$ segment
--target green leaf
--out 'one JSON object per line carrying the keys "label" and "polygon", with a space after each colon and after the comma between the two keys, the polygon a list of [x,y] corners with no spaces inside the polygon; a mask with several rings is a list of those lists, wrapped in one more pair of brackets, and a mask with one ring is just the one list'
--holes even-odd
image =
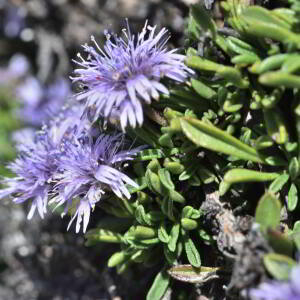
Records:
{"label": "green leaf", "polygon": [[294,33],[287,27],[285,22],[283,22],[279,19],[274,16],[267,10],[257,6],[252,7],[247,9],[243,14],[239,16],[239,20],[244,23],[243,30],[245,33],[250,34],[256,37],[269,38],[287,44],[291,44],[296,45],[298,48],[300,44],[300,39],[298,35]]}
{"label": "green leaf", "polygon": [[272,140],[269,136],[265,135],[264,136],[260,136],[255,142],[254,145],[255,149],[259,150],[271,147],[273,145],[273,141]]}
{"label": "green leaf", "polygon": [[147,295],[146,300],[161,300],[167,289],[169,285],[169,280],[170,278],[168,274],[163,270],[160,272],[159,272],[155,278],[153,283]]}
{"label": "green leaf", "polygon": [[259,224],[261,225],[261,229],[264,231],[268,228],[276,228],[280,223],[280,218],[281,204],[279,200],[274,196],[274,194],[267,192],[261,198],[258,203],[256,210],[255,217],[255,221]]}
{"label": "green leaf", "polygon": [[172,198],[171,200],[168,196],[165,196],[161,204],[161,209],[164,214],[172,221],[174,221],[175,220],[174,215],[173,209],[174,207],[173,202]]}
{"label": "green leaf", "polygon": [[187,218],[182,218],[181,221],[182,228],[186,230],[193,230],[197,228],[198,226],[198,225],[197,221]]}
{"label": "green leaf", "polygon": [[231,184],[223,180],[223,182],[222,180],[219,186],[219,192],[220,196],[222,196],[226,194],[230,188],[231,186]]}
{"label": "green leaf", "polygon": [[175,262],[177,257],[177,253],[175,252],[171,252],[169,249],[167,244],[165,244],[163,245],[164,255],[167,261],[170,265],[173,265]]}
{"label": "green leaf", "polygon": [[253,6],[248,8],[243,12],[243,16],[245,16],[249,18],[253,18],[258,20],[262,22],[274,24],[280,27],[283,27],[287,29],[291,29],[291,27],[275,15],[271,13],[273,12],[262,7],[257,6]]}
{"label": "green leaf", "polygon": [[200,218],[201,214],[201,212],[197,209],[194,208],[190,206],[185,206],[183,209],[181,214],[182,218],[185,218],[196,219]]}
{"label": "green leaf", "polygon": [[128,185],[126,186],[128,190],[131,194],[134,193],[138,192],[146,188],[147,186],[147,182],[145,177],[140,177],[135,180],[138,185],[138,187],[134,187],[130,185]]}
{"label": "green leaf", "polygon": [[178,192],[174,190],[169,190],[168,193],[169,191],[169,196],[171,200],[172,198],[172,201],[180,203],[185,203],[185,198]]}
{"label": "green leaf", "polygon": [[237,69],[232,67],[224,66],[217,68],[217,73],[229,82],[242,89],[248,88],[249,84],[249,82],[243,79],[242,76],[241,72]]}
{"label": "green leaf", "polygon": [[130,229],[130,233],[129,231],[130,236],[132,236],[137,239],[149,239],[153,238],[157,236],[157,232],[154,228],[143,226],[138,225],[136,226],[132,226]]}
{"label": "green leaf", "polygon": [[300,76],[290,74],[278,71],[276,72],[269,72],[264,74],[259,77],[259,82],[267,86],[276,87],[298,88],[300,88]]}
{"label": "green leaf", "polygon": [[194,174],[198,168],[199,167],[197,163],[193,162],[191,162],[191,164],[187,167],[186,168],[180,175],[179,178],[180,181],[184,181],[190,179]]}
{"label": "green leaf", "polygon": [[205,123],[199,120],[191,118],[183,118],[180,120],[182,129],[185,135],[194,143],[199,146],[218,152],[224,153],[228,155],[234,154],[234,156],[243,159],[261,163],[265,162],[261,158],[256,150],[248,145],[243,143],[229,134],[210,124]]}
{"label": "green leaf", "polygon": [[294,242],[298,251],[300,250],[300,221],[296,221],[294,225],[292,235],[291,235]]}
{"label": "green leaf", "polygon": [[212,89],[211,88],[200,81],[195,79],[191,79],[191,84],[195,91],[202,97],[209,100],[212,99],[214,99],[216,97],[217,93]]}
{"label": "green leaf", "polygon": [[147,193],[140,191],[138,191],[137,194],[137,201],[141,204],[145,204],[153,202],[153,200]]}
{"label": "green leaf", "polygon": [[269,189],[270,192],[275,193],[279,192],[282,188],[287,182],[289,179],[289,174],[283,174],[278,177],[270,184]]}
{"label": "green leaf", "polygon": [[264,256],[263,261],[265,266],[267,270],[275,279],[280,280],[288,280],[291,270],[295,265],[296,267],[296,262],[292,259],[286,256],[279,254],[273,253],[269,253]]}
{"label": "green leaf", "polygon": [[296,185],[293,183],[292,183],[289,190],[288,195],[288,199],[287,206],[289,211],[291,211],[295,210],[296,207],[298,202],[298,191]]}
{"label": "green leaf", "polygon": [[169,148],[173,148],[174,146],[170,133],[164,133],[159,139],[159,144],[162,146]]}
{"label": "green leaf", "polygon": [[174,252],[176,249],[177,242],[179,237],[180,229],[180,225],[181,224],[177,223],[175,224],[174,224],[171,230],[170,235],[170,240],[168,244],[168,247],[170,251]]}
{"label": "green leaf", "polygon": [[243,169],[232,169],[227,172],[224,177],[224,181],[231,184],[233,183],[248,182],[261,182],[270,181],[275,179],[281,175],[278,173],[270,173],[251,170]]}
{"label": "green leaf", "polygon": [[158,237],[160,241],[167,244],[170,240],[170,237],[163,223],[161,223],[158,229]]}
{"label": "green leaf", "polygon": [[136,161],[140,161],[153,160],[151,159],[157,158],[157,159],[165,157],[165,156],[162,150],[158,149],[147,149],[139,152],[138,153],[134,160]]}
{"label": "green leaf", "polygon": [[291,177],[292,180],[296,179],[298,177],[300,169],[299,161],[297,157],[293,157],[290,161],[288,169],[289,169],[289,173]]}
{"label": "green leaf", "polygon": [[145,211],[144,207],[142,205],[138,205],[135,211],[135,217],[138,222],[142,225],[152,225],[150,220]]}
{"label": "green leaf", "polygon": [[201,180],[204,184],[208,184],[214,182],[216,178],[216,175],[214,173],[207,169],[203,167],[200,167],[197,172]]}
{"label": "green leaf", "polygon": [[234,113],[238,111],[242,108],[244,104],[243,103],[244,97],[241,95],[237,93],[230,93],[223,105],[223,110],[226,112],[230,113]]}
{"label": "green leaf", "polygon": [[201,265],[201,260],[200,255],[191,238],[188,237],[188,235],[185,235],[184,240],[184,246],[188,260],[191,265],[195,267],[200,267]]}
{"label": "green leaf", "polygon": [[279,157],[275,156],[269,156],[264,158],[264,162],[270,165],[271,166],[286,166],[287,162],[283,159]]}
{"label": "green leaf", "polygon": [[259,59],[259,57],[257,55],[258,50],[254,48],[249,44],[239,39],[232,36],[230,36],[227,38],[227,42],[229,49],[238,54],[251,56],[257,58],[255,59]]}
{"label": "green leaf", "polygon": [[268,57],[261,62],[252,66],[249,71],[260,74],[273,70],[280,68],[289,55],[290,54],[278,54],[276,55],[275,55]]}
{"label": "green leaf", "polygon": [[240,54],[242,55],[237,55],[233,58],[231,60],[232,63],[236,65],[244,67],[244,66],[251,65],[258,61],[259,60],[257,56],[256,55],[244,54]]}
{"label": "green leaf", "polygon": [[109,258],[108,263],[108,267],[114,267],[124,262],[127,258],[124,252],[122,250],[121,252],[117,252],[115,253]]}
{"label": "green leaf", "polygon": [[88,231],[85,235],[85,236],[87,239],[85,245],[88,246],[94,245],[100,242],[117,243],[121,243],[122,241],[122,235],[118,233],[109,230],[99,229],[95,229]]}
{"label": "green leaf", "polygon": [[164,162],[164,167],[173,174],[177,175],[182,173],[184,170],[184,166],[178,162]]}
{"label": "green leaf", "polygon": [[151,160],[147,166],[147,170],[148,169],[155,173],[159,173],[158,172],[161,167],[160,164],[157,158],[155,158]]}
{"label": "green leaf", "polygon": [[160,180],[158,175],[150,170],[151,169],[147,169],[146,174],[146,180],[147,178],[149,188],[150,188],[155,192],[161,195],[164,195],[164,188]]}
{"label": "green leaf", "polygon": [[208,71],[215,72],[219,69],[220,65],[216,63],[206,59],[202,58],[198,56],[188,56],[186,59],[186,64],[190,67],[196,69],[200,71]]}
{"label": "green leaf", "polygon": [[289,138],[288,131],[282,118],[280,111],[279,111],[275,108],[271,109],[265,109],[264,112],[264,118],[266,127],[268,134],[276,143],[281,144],[287,143]]}
{"label": "green leaf", "polygon": [[196,268],[190,265],[177,265],[168,270],[168,272],[170,276],[176,279],[184,282],[195,283],[204,283],[210,280],[219,278],[218,277],[217,273],[220,269],[221,268],[209,267],[203,267]]}
{"label": "green leaf", "polygon": [[163,168],[158,171],[159,178],[164,187],[168,189],[169,190],[174,190],[175,188],[175,186],[173,182],[172,181],[170,173],[167,169]]}
{"label": "green leaf", "polygon": [[285,61],[281,68],[281,72],[282,71],[286,73],[293,73],[299,70],[300,66],[300,56],[298,55],[289,55],[289,56]]}

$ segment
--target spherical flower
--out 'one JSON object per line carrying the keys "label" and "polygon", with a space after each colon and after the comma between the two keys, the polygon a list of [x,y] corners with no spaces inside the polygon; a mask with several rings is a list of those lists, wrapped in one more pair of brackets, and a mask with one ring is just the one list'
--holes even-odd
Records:
{"label": "spherical flower", "polygon": [[300,266],[297,266],[292,269],[289,281],[274,281],[262,283],[257,289],[252,289],[250,292],[250,296],[252,300],[300,300]]}
{"label": "spherical flower", "polygon": [[[14,137],[19,154],[16,160],[7,167],[17,175],[13,178],[3,178],[0,183],[6,186],[4,189],[0,190],[0,199],[8,196],[12,197],[15,203],[21,203],[27,201],[32,200],[31,208],[28,215],[28,219],[31,219],[37,209],[40,216],[43,218],[47,210],[48,199],[53,195],[53,174],[57,171],[59,159],[58,158],[61,154],[61,146],[64,141],[72,138],[75,133],[79,133],[79,122],[82,111],[81,107],[77,105],[71,107],[70,110],[64,110],[53,120],[40,131],[35,134],[30,130],[20,131]],[[84,124],[80,124],[81,131],[85,129]]]}
{"label": "spherical flower", "polygon": [[16,54],[11,57],[7,66],[8,67],[1,67],[0,70],[0,86],[5,86],[11,84],[11,83],[16,81],[26,74],[29,70],[30,66],[29,62],[25,56],[21,54]]}
{"label": "spherical flower", "polygon": [[81,82],[86,89],[76,97],[79,100],[86,99],[85,106],[85,116],[90,115],[93,122],[100,116],[107,118],[111,116],[117,117],[120,121],[123,131],[128,124],[132,127],[143,124],[143,105],[150,104],[152,98],[158,101],[159,93],[168,94],[168,89],[159,80],[164,77],[180,82],[183,82],[193,71],[186,67],[184,63],[185,56],[176,53],[178,49],[168,50],[166,46],[169,37],[165,28],[161,29],[160,33],[155,34],[156,27],[147,26],[147,21],[142,31],[136,36],[131,34],[129,27],[123,30],[124,38],[115,35],[111,36],[107,34],[107,40],[102,50],[92,36],[92,40],[95,46],[83,45],[84,51],[88,53],[88,57],[85,59],[79,54],[80,61],[74,61],[80,66],[74,71],[76,76],[72,78],[73,82]]}
{"label": "spherical flower", "polygon": [[8,196],[12,196],[15,203],[22,203],[29,200],[32,200],[31,208],[28,214],[28,219],[31,219],[37,209],[40,216],[43,218],[46,210],[50,188],[51,178],[53,173],[57,167],[53,158],[53,152],[55,149],[53,143],[51,142],[46,134],[43,133],[36,136],[34,141],[29,139],[26,143],[19,146],[20,153],[16,160],[7,167],[17,175],[13,178],[4,178],[0,183],[5,185],[7,187],[0,191],[0,199]]}
{"label": "spherical flower", "polygon": [[58,113],[66,102],[67,98],[71,96],[71,92],[70,85],[68,81],[62,78],[60,78],[48,85],[42,84],[37,78],[33,77],[29,77],[17,88],[16,93],[22,105],[22,107],[20,111],[20,115],[23,120],[28,123],[35,126],[40,126],[48,122],[52,116]]}
{"label": "spherical flower", "polygon": [[141,147],[128,150],[121,150],[125,143],[121,134],[109,135],[102,134],[95,140],[89,136],[69,140],[64,143],[62,155],[59,158],[59,168],[57,173],[54,177],[56,182],[55,191],[59,194],[50,201],[57,203],[58,206],[66,203],[65,214],[73,203],[77,203],[75,212],[69,224],[68,229],[72,225],[73,220],[77,218],[76,227],[76,232],[79,232],[82,220],[83,218],[83,232],[85,232],[88,224],[91,210],[106,192],[112,192],[119,197],[123,197],[130,198],[130,194],[125,184],[137,187],[137,184],[120,170],[121,163],[132,159],[141,149]]}

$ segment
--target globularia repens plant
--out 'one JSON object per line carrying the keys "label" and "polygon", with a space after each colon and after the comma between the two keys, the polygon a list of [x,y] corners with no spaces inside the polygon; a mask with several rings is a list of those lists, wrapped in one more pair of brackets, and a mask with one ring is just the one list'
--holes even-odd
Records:
{"label": "globularia repens plant", "polygon": [[[57,117],[43,127],[32,140],[18,144],[19,157],[9,166],[17,177],[3,179],[4,187],[0,193],[1,198],[9,196],[17,203],[30,202],[29,220],[36,211],[42,218],[48,209],[48,205],[65,207],[63,215],[71,215],[70,226],[74,220],[77,233],[82,228],[89,246],[104,242],[120,244],[120,250],[112,255],[107,266],[116,267],[119,273],[123,272],[135,262],[160,268],[146,299],[160,299],[172,284],[170,277],[183,281],[201,284],[221,278],[225,283],[227,295],[257,299],[300,299],[298,268],[294,256],[300,248],[298,200],[300,164],[300,0],[280,1],[282,6],[270,10],[257,6],[250,6],[247,0],[229,0],[220,4],[226,20],[218,26],[202,7],[193,5],[187,26],[186,49],[167,49],[168,34],[166,29],[158,30],[147,23],[138,35],[131,33],[128,25],[121,36],[108,34],[104,46],[99,45],[92,36],[92,43],[83,47],[84,53],[78,56],[72,80],[81,83],[83,89]],[[107,216],[98,221],[98,226],[86,232],[91,214],[94,209],[106,211]],[[246,219],[253,225],[243,229],[239,221]],[[222,292],[214,290],[216,300]],[[272,279],[254,289],[260,282]]]}

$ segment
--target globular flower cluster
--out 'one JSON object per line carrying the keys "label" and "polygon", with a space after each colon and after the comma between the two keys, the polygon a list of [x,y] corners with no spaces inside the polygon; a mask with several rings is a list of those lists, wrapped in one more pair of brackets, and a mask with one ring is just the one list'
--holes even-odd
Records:
{"label": "globular flower cluster", "polygon": [[297,266],[292,269],[289,281],[274,281],[262,283],[257,289],[252,289],[250,292],[250,296],[252,300],[296,300],[300,299],[300,266]]}
{"label": "globular flower cluster", "polygon": [[[159,99],[159,93],[168,94],[168,89],[159,81],[165,77],[182,83],[192,71],[184,65],[184,56],[176,53],[176,49],[168,51],[166,45],[168,39],[165,27],[156,35],[154,27],[150,27],[146,23],[141,33],[136,36],[131,34],[129,27],[123,31],[125,38],[107,36],[103,51],[92,37],[96,48],[85,45],[84,49],[89,55],[86,60],[76,61],[80,68],[75,70],[74,82],[80,81],[86,89],[76,96],[81,101],[71,102],[62,109],[70,91],[68,86],[64,80],[59,80],[52,85],[43,88],[35,78],[29,76],[16,92],[25,105],[22,114],[25,119],[30,119],[32,124],[44,124],[41,131],[34,135],[24,131],[16,135],[18,140],[24,140],[17,147],[19,151],[18,158],[8,166],[16,174],[16,178],[4,178],[0,183],[6,186],[0,193],[0,199],[9,196],[17,203],[31,201],[31,208],[27,218],[31,219],[36,210],[43,219],[49,203],[57,206],[65,205],[64,215],[76,208],[69,225],[76,219],[76,233],[80,230],[82,223],[84,232],[86,231],[91,211],[104,195],[110,193],[120,197],[131,198],[128,186],[138,187],[134,180],[124,173],[123,163],[132,160],[143,147],[129,148],[123,133],[108,134],[100,131],[99,126],[93,123],[100,118],[117,118],[120,122],[123,131],[129,123],[132,128],[143,123],[143,106],[151,104],[151,99]],[[27,140],[21,137],[26,134]],[[52,115],[52,120],[47,118]]]}
{"label": "globular flower cluster", "polygon": [[11,84],[12,81],[16,81],[27,73],[29,69],[29,63],[25,56],[24,56],[20,54],[14,54],[9,61],[8,66],[5,68],[1,67],[0,70],[0,86],[5,86],[9,84]]}
{"label": "globular flower cluster", "polygon": [[48,121],[52,116],[56,114],[60,111],[62,106],[71,95],[71,91],[70,86],[68,81],[62,78],[60,78],[48,85],[44,85],[35,77],[31,76],[31,77],[26,78],[24,82],[16,88],[16,94],[21,103],[22,107],[20,111],[20,115],[23,120],[27,123],[36,126],[40,126]]}
{"label": "globular flower cluster", "polygon": [[5,178],[0,182],[7,187],[0,191],[0,198],[11,196],[15,203],[21,203],[32,199],[31,208],[28,215],[28,219],[32,218],[37,208],[39,215],[43,218],[46,212],[49,201],[54,202],[58,205],[66,204],[66,213],[72,202],[78,200],[75,213],[70,223],[77,217],[76,232],[80,230],[81,222],[83,217],[83,231],[85,232],[88,224],[91,210],[100,199],[102,194],[111,192],[120,197],[124,196],[130,199],[130,194],[125,184],[137,187],[137,184],[120,170],[122,162],[130,160],[139,152],[141,148],[127,150],[123,149],[126,143],[120,134],[107,135],[103,133],[94,138],[91,130],[84,126],[80,118],[82,111],[81,106],[74,106],[61,112],[60,116],[55,119],[34,136],[34,140],[28,141],[19,145],[19,157],[8,167],[18,176],[14,178]]}
{"label": "globular flower cluster", "polygon": [[125,184],[138,187],[136,183],[126,175],[118,170],[118,165],[125,161],[131,160],[140,148],[122,151],[123,140],[120,134],[111,135],[102,134],[94,141],[91,136],[85,136],[78,139],[67,140],[64,144],[65,149],[63,154],[59,159],[59,165],[60,171],[54,175],[55,185],[55,192],[57,192],[57,196],[53,198],[52,202],[56,202],[59,205],[66,203],[66,212],[71,204],[78,199],[77,209],[69,225],[70,226],[73,220],[77,217],[76,232],[80,231],[80,225],[83,216],[83,231],[85,232],[90,215],[90,211],[107,191],[111,191],[120,198],[124,196],[129,199],[131,196]]}
{"label": "globular flower cluster", "polygon": [[53,160],[53,156],[54,146],[51,140],[49,140],[47,135],[41,134],[43,135],[37,135],[35,141],[29,141],[25,144],[20,145],[20,152],[18,158],[7,167],[18,176],[14,178],[4,178],[1,183],[8,187],[0,191],[0,198],[3,198],[9,195],[14,195],[14,203],[21,203],[31,199],[32,201],[31,208],[28,215],[28,219],[31,219],[34,213],[37,209],[40,216],[43,218],[46,211],[48,195],[50,190],[50,182],[52,175],[56,170],[56,165]]}
{"label": "globular flower cluster", "polygon": [[134,128],[137,124],[142,125],[144,119],[143,110],[143,105],[149,105],[152,99],[159,100],[159,93],[169,94],[168,89],[159,81],[164,77],[171,79],[178,82],[183,82],[193,71],[186,67],[184,63],[185,56],[177,53],[177,49],[167,50],[166,45],[168,40],[167,31],[164,27],[159,33],[155,34],[156,27],[147,26],[147,21],[142,31],[136,36],[131,34],[129,27],[123,30],[124,38],[115,35],[111,36],[107,33],[107,40],[102,50],[92,36],[95,47],[84,45],[84,51],[89,54],[86,60],[79,54],[80,61],[74,61],[80,66],[75,71],[75,75],[72,82],[81,82],[86,89],[76,97],[79,100],[85,99],[85,111],[84,115],[90,117],[93,122],[100,117],[110,118],[110,117],[119,119],[123,131],[128,124]]}

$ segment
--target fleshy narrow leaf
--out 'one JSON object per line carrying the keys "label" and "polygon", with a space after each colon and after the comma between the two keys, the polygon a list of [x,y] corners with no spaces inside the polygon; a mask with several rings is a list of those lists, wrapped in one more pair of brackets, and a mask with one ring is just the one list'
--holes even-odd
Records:
{"label": "fleshy narrow leaf", "polygon": [[246,182],[261,182],[270,181],[275,179],[281,175],[278,173],[270,173],[251,170],[243,169],[232,169],[227,172],[224,177],[224,181],[228,183],[233,183]]}
{"label": "fleshy narrow leaf", "polygon": [[170,173],[167,169],[163,168],[159,170],[158,173],[159,178],[164,187],[168,189],[169,190],[174,190],[175,188],[175,186],[173,182],[172,181]]}
{"label": "fleshy narrow leaf", "polygon": [[158,229],[158,236],[159,240],[163,243],[167,243],[166,244],[170,241],[170,237],[163,223],[161,223]]}
{"label": "fleshy narrow leaf", "polygon": [[160,271],[155,278],[153,283],[147,295],[146,300],[161,300],[161,299],[165,293],[169,285],[169,281],[170,277],[169,276],[165,271]]}
{"label": "fleshy narrow leaf", "polygon": [[[269,72],[264,74],[259,77],[259,82],[267,86],[276,87],[281,87],[279,86],[290,88],[300,88],[300,76],[295,75],[277,71],[278,72]],[[300,49],[300,44],[299,47]]]}
{"label": "fleshy narrow leaf", "polygon": [[197,93],[202,97],[206,99],[214,99],[216,96],[216,92],[208,86],[203,83],[200,81],[195,79],[191,79],[191,82],[192,86]]}
{"label": "fleshy narrow leaf", "polygon": [[199,146],[218,152],[224,153],[228,155],[233,155],[236,157],[246,160],[262,163],[264,162],[256,150],[227,133],[214,126],[199,120],[191,118],[183,118],[180,120],[182,129],[185,135],[194,143]]}
{"label": "fleshy narrow leaf", "polygon": [[121,252],[117,252],[115,253],[109,258],[108,263],[108,267],[114,267],[124,262],[127,258],[124,252],[122,250]]}
{"label": "fleshy narrow leaf", "polygon": [[122,235],[118,233],[109,230],[99,229],[95,229],[88,231],[85,235],[85,236],[87,239],[85,245],[88,246],[94,245],[100,242],[117,243],[121,243],[122,241]]}
{"label": "fleshy narrow leaf", "polygon": [[288,198],[287,205],[289,211],[291,211],[295,210],[296,207],[298,202],[298,191],[296,185],[293,183],[292,183],[289,190],[288,194]]}
{"label": "fleshy narrow leaf", "polygon": [[201,260],[200,255],[195,245],[192,240],[188,235],[189,234],[185,234],[184,239],[184,246],[187,257],[190,264],[195,267],[200,267],[201,265]]}
{"label": "fleshy narrow leaf", "polygon": [[179,236],[180,230],[180,224],[178,223],[176,224],[174,224],[171,230],[170,236],[170,240],[168,244],[168,247],[170,251],[174,252],[176,249],[177,241]]}
{"label": "fleshy narrow leaf", "polygon": [[283,174],[279,176],[271,183],[271,185],[269,187],[269,191],[273,193],[275,193],[279,192],[282,188],[287,182],[289,179],[289,175],[287,174]]}
{"label": "fleshy narrow leaf", "polygon": [[275,109],[268,109],[264,110],[264,118],[267,131],[269,135],[276,143],[281,144],[287,143],[289,138],[288,133],[288,131],[284,121],[279,110]]}

